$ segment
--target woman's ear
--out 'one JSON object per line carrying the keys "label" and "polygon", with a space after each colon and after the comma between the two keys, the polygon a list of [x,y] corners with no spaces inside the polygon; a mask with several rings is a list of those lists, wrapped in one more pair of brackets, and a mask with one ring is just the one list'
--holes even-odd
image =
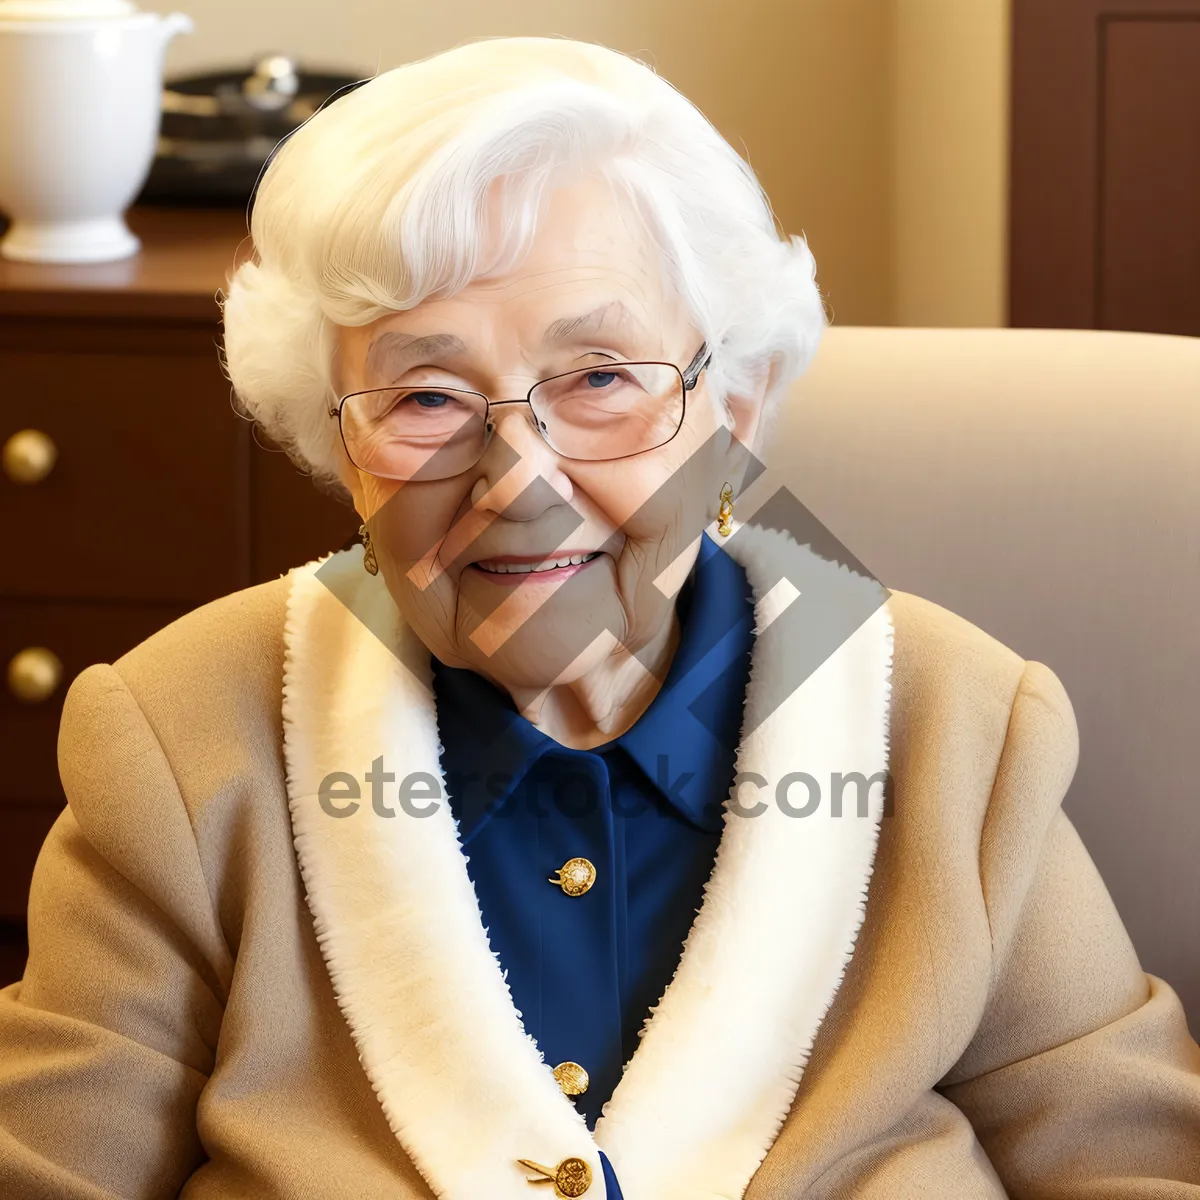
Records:
{"label": "woman's ear", "polygon": [[363,521],[368,520],[365,515],[367,501],[362,484],[362,478],[359,471],[351,464],[347,456],[343,453],[339,456],[338,467],[338,475],[341,482],[350,494],[355,510]]}
{"label": "woman's ear", "polygon": [[758,454],[762,429],[762,418],[766,399],[772,392],[777,384],[782,361],[781,356],[776,355],[770,361],[764,362],[751,378],[738,387],[736,393],[727,394],[724,402],[727,414],[727,423],[732,435],[726,455],[729,478],[736,494],[741,490],[743,477],[753,456]]}
{"label": "woman's ear", "polygon": [[[329,381],[334,402],[353,388],[348,365],[354,360],[349,344],[361,335],[361,327],[349,327],[334,325],[334,343],[329,359]],[[367,507],[368,499],[364,491],[363,477],[350,461],[339,435],[336,442],[338,478],[351,496],[355,508],[363,522],[368,519]]]}

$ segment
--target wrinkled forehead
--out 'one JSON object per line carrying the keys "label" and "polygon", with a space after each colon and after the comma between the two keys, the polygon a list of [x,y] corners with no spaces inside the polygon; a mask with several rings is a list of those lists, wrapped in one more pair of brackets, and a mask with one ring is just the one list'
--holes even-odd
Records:
{"label": "wrinkled forehead", "polygon": [[[561,183],[544,196],[521,249],[507,256],[484,243],[475,262],[479,270],[466,286],[373,321],[353,338],[347,356],[360,364],[364,386],[386,386],[414,366],[483,366],[520,360],[539,371],[567,370],[589,350],[629,361],[675,359],[694,338],[688,308],[673,283],[659,240],[628,199],[612,191],[604,180]],[[486,235],[494,240],[520,222],[502,207],[503,193],[497,193]],[[509,234],[515,246],[523,241],[519,231]]]}

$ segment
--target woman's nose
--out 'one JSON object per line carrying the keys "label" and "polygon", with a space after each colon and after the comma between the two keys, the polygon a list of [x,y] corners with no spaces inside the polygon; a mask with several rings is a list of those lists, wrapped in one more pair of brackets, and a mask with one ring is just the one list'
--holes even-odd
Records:
{"label": "woman's nose", "polygon": [[492,436],[480,464],[480,474],[471,493],[474,506],[515,521],[534,520],[548,509],[572,499],[573,487],[557,456],[538,431],[532,408],[526,403],[503,403],[492,407],[488,416],[494,426]]}

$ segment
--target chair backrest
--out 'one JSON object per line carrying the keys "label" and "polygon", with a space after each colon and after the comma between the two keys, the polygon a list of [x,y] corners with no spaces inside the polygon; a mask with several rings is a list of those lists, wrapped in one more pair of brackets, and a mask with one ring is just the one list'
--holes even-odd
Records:
{"label": "chair backrest", "polygon": [[1027,658],[1043,661],[1059,675],[1073,700],[1081,734],[1081,764],[1065,805],[1107,884],[1147,970],[1166,978],[1184,998],[1193,1031],[1200,1031],[1200,465],[1200,339],[1098,331],[835,328],[830,329],[808,373],[797,383],[770,447],[771,471],[753,491],[784,484],[844,546],[889,587],[922,595],[964,616]]}

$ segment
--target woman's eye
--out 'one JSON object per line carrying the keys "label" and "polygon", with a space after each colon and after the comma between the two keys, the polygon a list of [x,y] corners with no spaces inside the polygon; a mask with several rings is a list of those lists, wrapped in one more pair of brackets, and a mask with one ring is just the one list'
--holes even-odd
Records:
{"label": "woman's eye", "polygon": [[606,371],[592,371],[586,376],[589,386],[596,388],[603,388],[609,386],[610,383],[618,377],[616,372]]}
{"label": "woman's eye", "polygon": [[432,392],[418,392],[409,395],[409,399],[415,401],[418,406],[425,408],[437,408],[442,407],[449,402],[449,397],[443,394]]}

